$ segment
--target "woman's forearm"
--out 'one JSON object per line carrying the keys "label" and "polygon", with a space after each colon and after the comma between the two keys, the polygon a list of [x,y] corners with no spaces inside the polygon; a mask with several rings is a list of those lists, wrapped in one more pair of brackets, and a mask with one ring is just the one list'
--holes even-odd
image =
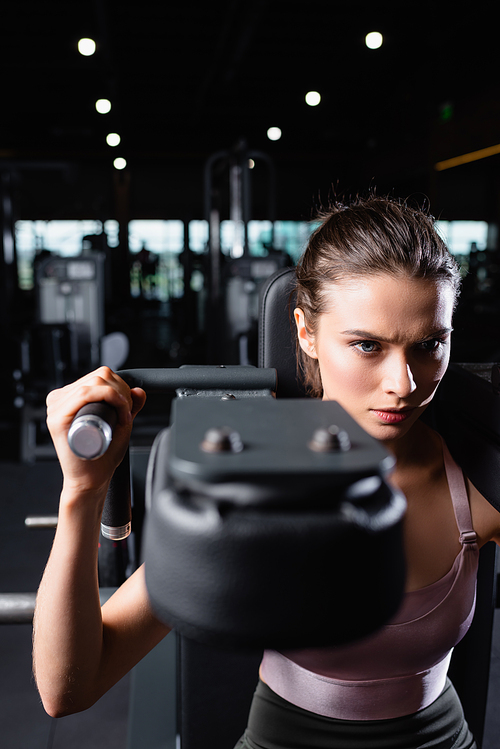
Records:
{"label": "woman's forearm", "polygon": [[[64,478],[56,533],[52,550],[39,589],[35,611],[33,652],[34,672],[44,706],[49,714],[58,716],[86,709],[142,658],[170,629],[156,619],[149,604],[143,571],[136,571],[100,611],[97,564],[101,515],[109,482],[126,451],[134,418],[145,403],[145,393],[139,388],[130,389],[123,380],[105,366],[78,381],[49,394],[47,424],[57,452]],[[103,401],[116,409],[118,419],[114,430],[112,443],[104,455],[95,460],[85,461],[75,456],[68,446],[68,430],[78,410],[84,405]]]}
{"label": "woman's forearm", "polygon": [[61,499],[57,529],[52,550],[38,592],[35,611],[33,642],[33,660],[35,677],[45,708],[50,715],[58,716],[88,708],[97,698],[100,666],[103,654],[103,631],[98,584],[97,562],[101,511],[104,495],[76,496],[76,491],[63,490]]}

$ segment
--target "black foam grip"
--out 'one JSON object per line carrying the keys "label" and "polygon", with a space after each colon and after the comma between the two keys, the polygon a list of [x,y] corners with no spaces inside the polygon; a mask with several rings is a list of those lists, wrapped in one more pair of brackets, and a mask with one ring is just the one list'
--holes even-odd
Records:
{"label": "black foam grip", "polygon": [[130,478],[130,462],[129,451],[128,448],[122,462],[116,469],[109,486],[101,521],[103,525],[113,528],[119,528],[131,522],[131,501]]}
{"label": "black foam grip", "polygon": [[76,414],[75,419],[81,416],[88,415],[94,415],[99,417],[109,424],[109,425],[113,431],[117,421],[117,415],[116,410],[112,407],[104,401],[100,402],[89,403],[82,407]]}

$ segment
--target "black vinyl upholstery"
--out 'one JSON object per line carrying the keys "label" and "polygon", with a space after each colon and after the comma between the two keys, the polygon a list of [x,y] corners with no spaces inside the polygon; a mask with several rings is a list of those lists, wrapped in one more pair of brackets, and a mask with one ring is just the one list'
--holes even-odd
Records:
{"label": "black vinyl upholstery", "polygon": [[284,398],[295,398],[304,397],[305,391],[298,377],[297,369],[295,325],[293,321],[295,277],[295,268],[288,268],[278,272],[270,278],[262,291],[259,320],[259,367],[275,368],[278,373],[277,397]]}

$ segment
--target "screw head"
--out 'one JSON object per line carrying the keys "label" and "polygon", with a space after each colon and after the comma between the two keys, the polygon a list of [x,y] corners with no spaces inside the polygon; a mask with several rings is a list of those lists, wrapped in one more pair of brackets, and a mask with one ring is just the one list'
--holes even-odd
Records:
{"label": "screw head", "polygon": [[331,452],[346,451],[350,449],[351,445],[349,437],[346,431],[341,429],[336,425],[332,425],[327,428],[320,428],[316,429],[308,445],[310,449],[316,452]]}
{"label": "screw head", "polygon": [[206,433],[200,447],[204,452],[211,453],[230,452],[237,453],[243,451],[243,445],[239,433],[230,427],[212,427]]}

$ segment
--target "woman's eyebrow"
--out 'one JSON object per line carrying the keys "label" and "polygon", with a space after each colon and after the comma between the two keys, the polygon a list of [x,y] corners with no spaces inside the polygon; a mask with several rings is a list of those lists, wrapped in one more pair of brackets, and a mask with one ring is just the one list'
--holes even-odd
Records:
{"label": "woman's eyebrow", "polygon": [[[380,341],[389,343],[393,343],[393,339],[382,336],[366,331],[355,329],[341,331],[341,335],[354,336],[361,339],[367,339]],[[442,328],[427,335],[415,342],[417,343],[449,334],[453,331],[453,328]]]}
{"label": "woman's eyebrow", "polygon": [[435,331],[428,335],[427,335],[421,339],[417,343],[425,341],[430,339],[442,337],[448,335],[453,331],[453,327],[448,327],[450,328],[443,328],[439,330]]}
{"label": "woman's eyebrow", "polygon": [[385,342],[391,342],[390,339],[375,334],[370,332],[356,329],[349,330],[341,331],[341,335],[354,336],[360,338],[368,339],[372,339]]}

